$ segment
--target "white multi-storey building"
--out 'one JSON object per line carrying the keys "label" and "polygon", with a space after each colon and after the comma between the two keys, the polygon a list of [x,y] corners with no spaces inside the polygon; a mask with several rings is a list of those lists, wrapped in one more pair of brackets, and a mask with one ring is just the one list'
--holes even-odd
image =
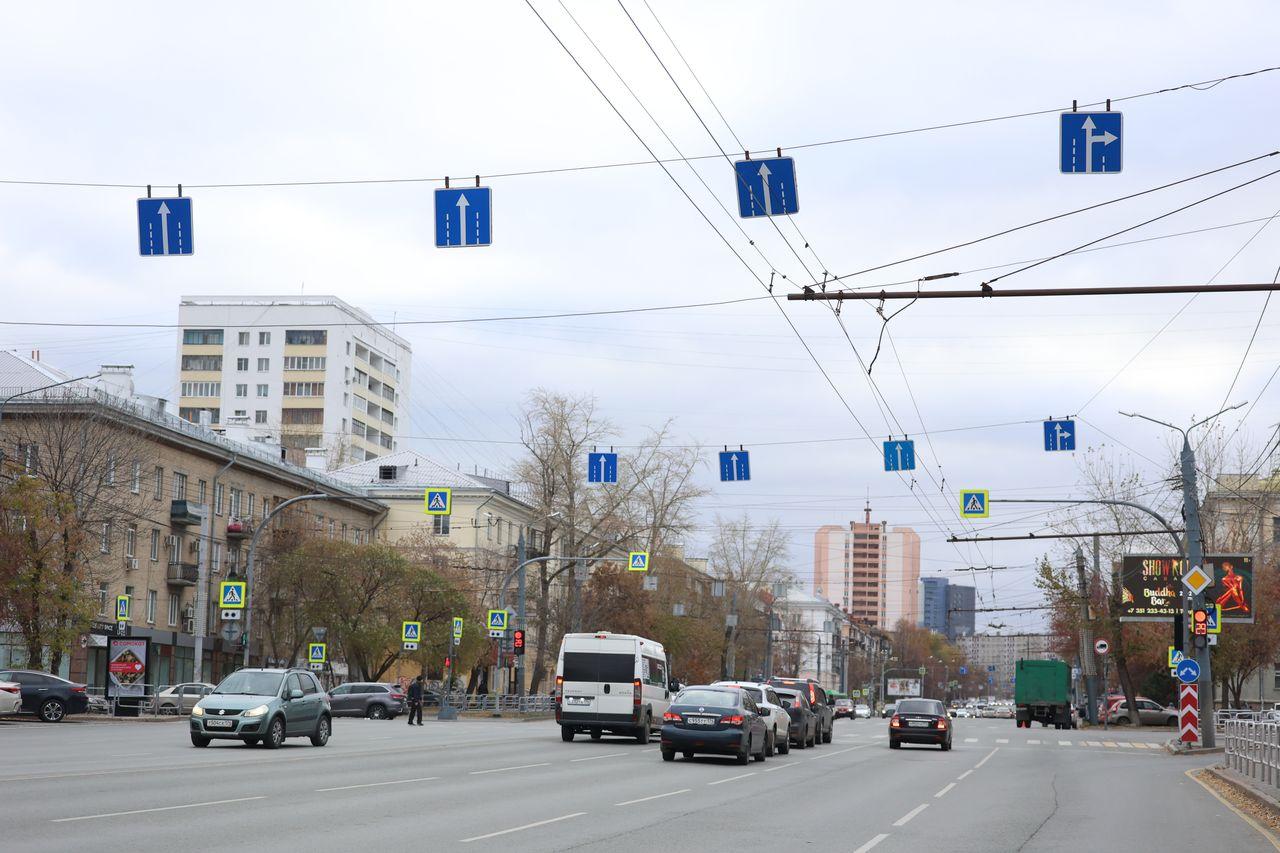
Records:
{"label": "white multi-storey building", "polygon": [[179,414],[194,423],[206,419],[214,430],[246,432],[249,439],[281,446],[290,460],[303,465],[307,448],[325,448],[328,468],[389,454],[399,448],[397,437],[408,432],[411,344],[373,318],[334,296],[183,296],[179,308]]}

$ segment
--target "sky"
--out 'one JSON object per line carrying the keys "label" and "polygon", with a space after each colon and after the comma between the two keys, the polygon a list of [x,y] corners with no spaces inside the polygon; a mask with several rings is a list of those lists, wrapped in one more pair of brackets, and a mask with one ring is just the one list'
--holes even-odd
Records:
{"label": "sky", "polygon": [[[993,497],[1079,497],[1083,450],[1112,454],[1154,481],[1169,473],[1169,431],[1117,414],[1134,410],[1183,425],[1238,400],[1254,404],[1221,419],[1236,444],[1261,449],[1277,420],[1278,319],[1263,293],[920,301],[891,321],[870,377],[865,371],[883,325],[873,303],[845,302],[838,320],[827,305],[762,298],[831,275],[846,275],[1250,159],[1280,149],[1280,71],[1130,100],[1123,97],[1275,66],[1275,5],[1264,2],[1125,4],[899,4],[534,0],[533,6],[671,172],[664,172],[523,0],[461,3],[40,3],[11,7],[0,43],[0,240],[0,344],[75,372],[132,361],[142,392],[174,395],[178,332],[164,328],[57,327],[38,323],[175,324],[180,294],[333,294],[365,309],[414,345],[410,445],[446,463],[499,474],[511,471],[521,399],[534,387],[595,396],[624,446],[671,418],[680,441],[707,447],[700,482],[709,488],[688,551],[704,552],[717,514],[777,521],[791,533],[793,572],[810,583],[814,528],[872,516],[921,532],[923,573],[962,579],[965,566],[1009,566],[976,577],[985,607],[1035,604],[1031,567],[1045,543],[948,544],[948,534],[1043,530],[1046,514],[994,504],[991,520],[966,524],[955,516],[959,488],[990,488]],[[1280,261],[1280,177],[1276,175],[994,284],[995,288],[1272,281]],[[990,277],[1133,226],[1280,168],[1278,156],[961,249],[847,278],[841,285],[878,288],[947,272],[964,273],[927,287],[973,290]],[[1112,176],[1058,173],[1058,110],[1111,97],[1124,113],[1124,172]],[[743,148],[795,157],[800,211],[789,221],[738,220],[731,166]],[[139,258],[134,207],[140,188],[179,184],[194,201],[196,255]],[[433,247],[433,189],[479,175],[494,194],[493,246],[445,251]],[[601,316],[427,325],[424,321],[728,302],[735,304]],[[915,479],[884,472],[880,442],[904,432],[918,440]],[[1076,415],[1081,453],[1044,453],[1040,420]],[[751,481],[716,483],[713,451],[740,445],[751,451]],[[1040,111],[1040,115],[854,141],[858,137]],[[1037,629],[1040,613],[999,613],[1008,631]],[[254,187],[207,186],[407,178],[418,181]],[[693,105],[691,109],[637,31],[636,24]],[[9,181],[120,184],[115,187],[32,185]]]}

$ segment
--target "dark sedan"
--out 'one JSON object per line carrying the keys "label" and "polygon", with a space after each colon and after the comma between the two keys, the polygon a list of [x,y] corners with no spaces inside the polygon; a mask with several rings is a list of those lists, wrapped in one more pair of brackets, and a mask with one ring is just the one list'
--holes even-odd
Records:
{"label": "dark sedan", "polygon": [[694,686],[685,688],[674,699],[665,714],[661,732],[661,753],[664,761],[673,761],[678,751],[686,758],[692,758],[696,753],[734,755],[739,764],[745,764],[753,757],[762,763],[766,757],[767,728],[758,708],[747,692],[735,687]]}
{"label": "dark sedan", "polygon": [[791,743],[800,749],[816,745],[819,721],[817,715],[809,704],[806,693],[802,690],[778,687],[774,689],[791,719],[789,735]]}
{"label": "dark sedan", "polygon": [[889,733],[890,748],[898,750],[903,742],[939,745],[944,752],[952,748],[952,725],[941,701],[929,699],[905,699],[898,702],[894,713],[890,720]]}
{"label": "dark sedan", "polygon": [[88,706],[86,686],[47,673],[24,670],[0,670],[0,681],[17,682],[20,686],[22,712],[36,714],[43,722],[61,722],[67,714],[86,713]]}

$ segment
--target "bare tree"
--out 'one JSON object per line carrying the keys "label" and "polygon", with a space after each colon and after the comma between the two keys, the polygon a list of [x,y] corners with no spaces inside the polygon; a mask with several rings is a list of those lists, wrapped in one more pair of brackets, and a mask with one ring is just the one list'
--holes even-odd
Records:
{"label": "bare tree", "polygon": [[[716,533],[709,552],[709,564],[713,574],[724,581],[730,601],[730,612],[737,617],[734,622],[742,623],[744,617],[759,613],[757,605],[772,583],[794,581],[785,568],[791,539],[776,519],[758,526],[744,513],[739,519],[727,520],[717,516],[715,520]],[[738,640],[745,625],[732,624],[725,627],[722,655],[724,672],[732,677],[736,669],[736,656]]]}

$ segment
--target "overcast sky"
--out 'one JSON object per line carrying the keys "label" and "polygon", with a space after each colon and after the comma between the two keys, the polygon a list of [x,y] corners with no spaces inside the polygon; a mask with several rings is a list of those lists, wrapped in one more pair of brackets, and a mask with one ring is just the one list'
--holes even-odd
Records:
{"label": "overcast sky", "polygon": [[[0,66],[0,179],[187,186],[195,205],[196,256],[139,258],[133,189],[0,185],[0,321],[0,343],[76,372],[107,362],[134,362],[141,391],[174,394],[177,332],[164,329],[49,328],[24,322],[175,323],[179,294],[334,294],[397,326],[415,347],[411,445],[445,462],[508,472],[513,446],[449,441],[461,437],[511,442],[522,395],[535,386],[595,395],[625,444],[670,417],[683,440],[708,446],[704,518],[690,550],[702,551],[715,513],[776,517],[792,532],[795,574],[810,581],[814,527],[856,519],[869,496],[874,517],[921,531],[925,575],[973,564],[1015,567],[980,579],[986,605],[1032,603],[1029,565],[1046,545],[949,546],[958,487],[988,487],[997,497],[1078,495],[1078,458],[1042,451],[1039,419],[1079,413],[1081,445],[1113,444],[1152,480],[1166,473],[1169,443],[1163,430],[1118,416],[1121,407],[1184,423],[1222,403],[1263,305],[1264,293],[1200,297],[1166,296],[919,302],[893,321],[872,377],[888,404],[883,412],[831,310],[818,303],[779,303],[874,439],[868,442],[771,301],[627,315],[441,326],[404,325],[410,321],[712,302],[762,296],[761,286],[656,165],[486,179],[495,196],[493,247],[439,251],[433,245],[432,183],[197,189],[202,184],[484,175],[645,160],[646,152],[522,1],[442,3],[21,4],[7,7]],[[808,283],[807,270],[846,274],[1257,156],[1280,147],[1280,72],[1118,103],[1124,114],[1124,173],[1107,177],[1058,174],[1056,114],[795,150],[792,146],[1116,98],[1276,65],[1274,3],[1094,3],[773,3],[648,0],[733,130],[726,129],[641,0],[624,1],[725,150],[782,148],[796,158],[801,212],[788,224],[726,216],[684,163],[670,170],[759,277]],[[1280,260],[1280,225],[1263,226],[1280,208],[1278,175],[1110,241],[1168,237],[1068,257],[1015,276],[995,287],[1271,281]],[[859,276],[845,285],[881,285],[954,270],[969,273],[931,286],[973,289],[997,271],[967,272],[1052,255],[1279,168],[1274,158],[965,249]],[[564,2],[686,156],[719,153],[616,2]],[[534,4],[656,152],[676,156],[556,0]],[[1276,310],[1265,316],[1230,399],[1255,401],[1280,356]],[[920,440],[916,486],[883,471],[879,441],[904,429]],[[881,323],[869,305],[846,302],[842,316],[854,347],[869,361]],[[753,450],[750,483],[715,483],[711,452],[728,443]],[[1277,418],[1280,388],[1268,388],[1234,439],[1260,447]],[[718,199],[736,213],[731,167],[714,157],[693,164]],[[1044,519],[997,506],[990,522],[1009,534],[1034,530]],[[1040,624],[1030,612],[1002,618],[1011,631]]]}

